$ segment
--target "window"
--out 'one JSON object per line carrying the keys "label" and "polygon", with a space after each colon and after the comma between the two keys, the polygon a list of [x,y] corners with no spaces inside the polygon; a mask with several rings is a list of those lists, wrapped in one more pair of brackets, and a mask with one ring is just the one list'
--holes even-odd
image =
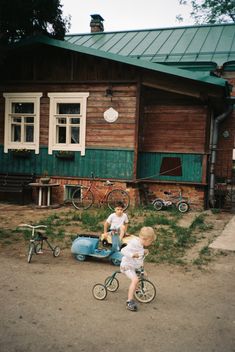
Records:
{"label": "window", "polygon": [[86,125],[86,111],[87,99],[90,93],[48,93],[50,100],[50,107],[49,130],[49,143],[48,150],[49,154],[52,154],[53,150],[60,150],[81,151],[81,155],[85,155],[85,147]]}
{"label": "window", "polygon": [[163,176],[182,176],[182,171],[181,158],[177,157],[164,157],[162,160],[161,166],[160,169],[160,175]]}
{"label": "window", "polygon": [[6,93],[2,95],[6,98],[5,105],[5,124],[4,147],[4,152],[8,152],[9,149],[26,149],[35,150],[35,153],[39,154],[39,134],[40,112],[40,98],[42,95],[42,93]]}

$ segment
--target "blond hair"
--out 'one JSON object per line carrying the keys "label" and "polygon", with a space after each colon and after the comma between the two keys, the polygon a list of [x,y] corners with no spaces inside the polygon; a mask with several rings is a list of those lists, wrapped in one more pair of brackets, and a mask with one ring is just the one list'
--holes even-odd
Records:
{"label": "blond hair", "polygon": [[152,241],[155,241],[157,237],[153,228],[151,227],[142,227],[139,234],[139,237],[145,239],[152,239]]}

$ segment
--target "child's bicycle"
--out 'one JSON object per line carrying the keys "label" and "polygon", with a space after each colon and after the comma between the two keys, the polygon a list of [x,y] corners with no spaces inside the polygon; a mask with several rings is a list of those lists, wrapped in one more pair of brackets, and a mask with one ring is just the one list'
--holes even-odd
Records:
{"label": "child's bicycle", "polygon": [[27,260],[30,264],[33,254],[39,254],[43,252],[43,245],[45,241],[47,245],[52,252],[54,257],[58,257],[61,251],[59,246],[57,246],[53,247],[50,243],[49,244],[48,237],[44,235],[43,231],[39,231],[39,229],[44,229],[48,227],[45,225],[38,225],[34,226],[29,224],[20,224],[19,227],[23,227],[32,229],[31,236],[31,237],[28,250],[28,253]]}
{"label": "child's bicycle", "polygon": [[[135,292],[134,295],[137,300],[142,303],[148,303],[152,301],[155,297],[156,295],[156,288],[154,284],[149,280],[145,277],[144,270],[143,266],[141,268],[136,270],[136,272],[139,278],[139,282]],[[117,278],[116,279],[116,275],[120,273],[120,271],[115,271],[112,275],[106,278],[104,284],[102,284],[98,283],[93,286],[92,292],[94,297],[98,300],[103,300],[106,298],[108,291],[113,292],[117,291],[119,287],[119,282]]]}
{"label": "child's bicycle", "polygon": [[164,191],[165,199],[159,198],[154,199],[152,202],[153,205],[155,210],[159,211],[163,209],[164,208],[172,207],[176,207],[181,213],[185,213],[189,210],[190,206],[190,202],[188,198],[182,196],[182,191],[180,188],[177,195],[172,194],[170,191]]}

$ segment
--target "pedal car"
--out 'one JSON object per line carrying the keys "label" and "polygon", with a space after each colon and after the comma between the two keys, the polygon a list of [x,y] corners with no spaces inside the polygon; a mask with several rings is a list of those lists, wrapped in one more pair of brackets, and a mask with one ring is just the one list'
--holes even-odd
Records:
{"label": "pedal car", "polygon": [[[107,239],[104,238],[104,234],[102,234],[100,238],[102,243],[105,245],[112,245],[112,240],[113,236],[109,230]],[[137,237],[138,236],[126,234],[123,238],[121,242],[121,248],[127,245],[130,240]]]}
{"label": "pedal car", "polygon": [[81,234],[83,235],[78,235],[78,237],[73,241],[71,249],[72,253],[78,261],[84,261],[87,256],[98,258],[107,258],[115,265],[119,266],[122,258],[122,254],[120,252],[120,242],[119,237],[116,233],[112,237],[112,248],[104,248],[100,249],[98,248],[100,237],[92,235],[87,235]]}

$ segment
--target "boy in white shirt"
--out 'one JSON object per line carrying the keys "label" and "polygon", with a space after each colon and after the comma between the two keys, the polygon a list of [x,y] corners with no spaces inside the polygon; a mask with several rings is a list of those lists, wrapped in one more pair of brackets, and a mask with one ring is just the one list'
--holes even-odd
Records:
{"label": "boy in white shirt", "polygon": [[129,221],[126,213],[124,213],[124,206],[122,202],[118,202],[116,207],[115,208],[115,213],[112,213],[107,219],[104,224],[104,233],[102,236],[102,238],[107,240],[108,238],[109,231],[116,230],[119,234],[120,240],[121,242],[127,230],[128,225]]}
{"label": "boy in white shirt", "polygon": [[130,240],[126,247],[122,248],[121,252],[123,256],[120,267],[120,271],[126,275],[131,281],[128,292],[128,297],[126,305],[127,309],[133,311],[137,311],[137,304],[133,299],[134,295],[138,282],[138,277],[136,273],[136,269],[138,269],[143,266],[144,256],[149,253],[148,249],[143,248],[150,246],[152,242],[156,240],[156,235],[152,227],[143,227],[140,231],[139,236],[134,239]]}

